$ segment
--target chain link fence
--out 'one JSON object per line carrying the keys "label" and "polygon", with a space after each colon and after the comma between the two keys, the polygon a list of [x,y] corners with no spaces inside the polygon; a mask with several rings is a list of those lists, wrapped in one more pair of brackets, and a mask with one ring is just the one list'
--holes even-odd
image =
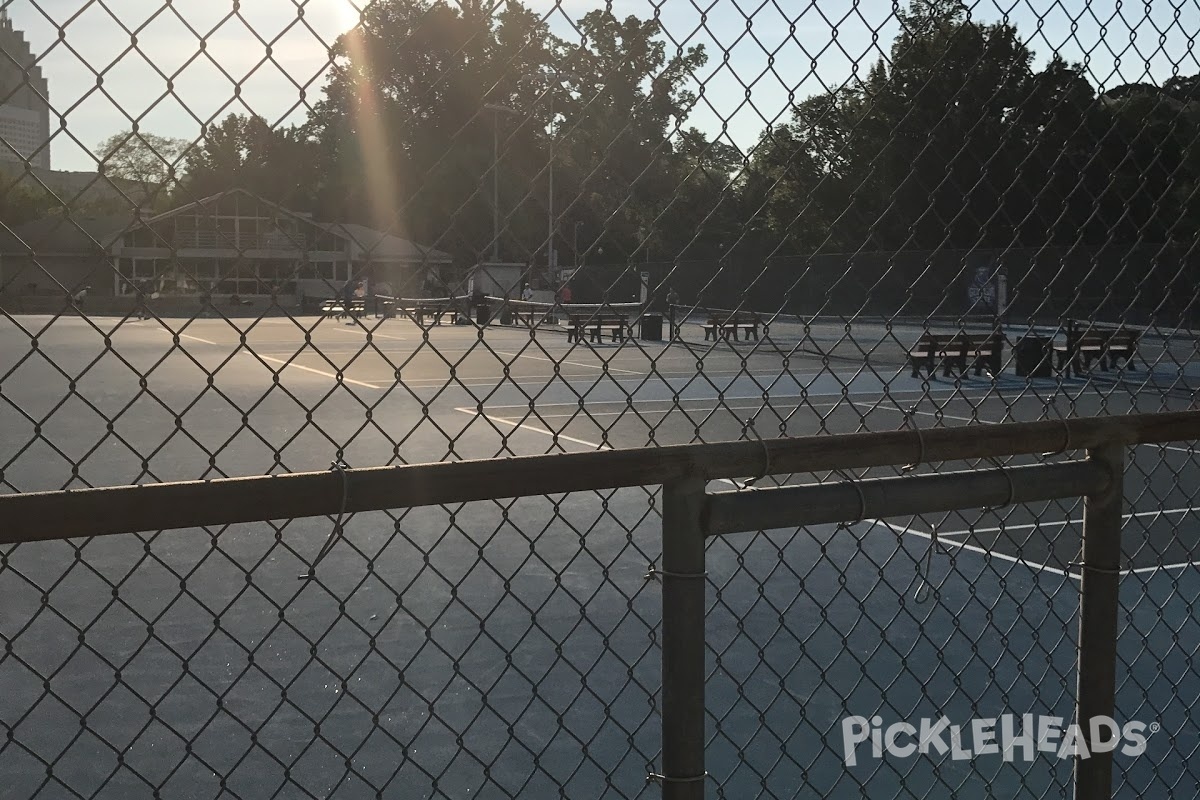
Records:
{"label": "chain link fence", "polygon": [[[1193,411],[1197,363],[1198,7],[1194,4],[904,2],[715,4],[385,0],[258,0],[253,4],[0,0],[0,542],[0,779],[10,797],[484,797],[1083,796],[1070,724],[1084,721],[1081,586],[1087,582],[1083,492],[1011,493],[989,508],[958,488],[906,515],[867,513],[873,482],[976,470],[1067,469],[1082,443],[1062,421]],[[1166,435],[1125,442],[1119,557],[1095,573],[1116,579],[1113,795],[1193,796],[1200,693],[1195,448]],[[652,459],[602,460],[625,450],[748,442],[704,491],[756,498],[773,487],[840,486],[862,511],[803,525],[707,536],[700,581],[664,563],[665,491]],[[663,591],[703,583],[702,718],[671,728]],[[772,463],[773,447],[821,436],[852,453],[859,433],[915,436],[900,457],[843,458],[844,470]],[[986,445],[998,424],[1061,424],[1065,440],[1045,453]],[[425,465],[482,461],[492,466],[433,502]],[[506,483],[508,458],[556,455],[538,485]],[[926,458],[932,431],[967,426],[980,446]],[[361,470],[395,470],[397,502],[361,499]],[[194,481],[165,506],[107,489]],[[670,743],[702,735],[704,775],[685,771]],[[283,496],[263,477],[323,473]],[[144,505],[146,517],[167,529],[115,523]],[[203,492],[243,478],[240,499]],[[592,482],[549,485],[571,468]]]}

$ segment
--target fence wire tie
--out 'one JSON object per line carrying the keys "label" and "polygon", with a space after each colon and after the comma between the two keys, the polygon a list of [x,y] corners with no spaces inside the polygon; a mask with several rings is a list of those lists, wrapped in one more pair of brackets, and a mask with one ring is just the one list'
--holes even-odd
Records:
{"label": "fence wire tie", "polygon": [[907,428],[911,423],[911,429],[917,434],[918,446],[919,447],[917,459],[913,462],[902,467],[901,472],[908,473],[914,470],[925,461],[926,449],[922,429],[915,424],[916,406],[905,412],[905,424]]}
{"label": "fence wire tie", "polygon": [[1015,487],[1011,475],[1006,466],[1000,462],[998,458],[990,458],[989,462],[1000,471],[1001,474],[1006,478],[1008,489],[1008,495],[1006,500],[1003,504],[991,507],[995,509],[1000,508],[1005,508],[1013,504],[1015,496]]}
{"label": "fence wire tie", "polygon": [[931,531],[930,542],[927,550],[924,568],[923,572],[918,569],[919,582],[914,594],[914,601],[918,604],[923,604],[928,601],[931,591],[930,578],[933,554],[938,545],[938,537],[937,526],[933,525]]}
{"label": "fence wire tie", "polygon": [[707,571],[696,573],[679,573],[657,569],[653,561],[648,566],[648,570],[643,577],[647,581],[657,580],[661,577],[666,577],[686,579],[707,578]]}
{"label": "fence wire tie", "polygon": [[1059,450],[1041,454],[1043,458],[1047,458],[1060,455],[1072,449],[1072,443],[1071,430],[1069,425],[1067,419],[1060,417],[1065,433],[1063,446]]}
{"label": "fence wire tie", "polygon": [[1068,567],[1076,567],[1083,571],[1091,572],[1100,574],[1121,576],[1124,571],[1120,568],[1111,568],[1089,565],[1083,562],[1078,562],[1072,561],[1067,564]]}
{"label": "fence wire tie", "polygon": [[767,442],[758,434],[752,417],[746,420],[744,424],[744,429],[754,434],[754,438],[760,443],[763,454],[763,466],[761,471],[756,477],[752,477],[740,482],[741,486],[744,488],[750,487],[770,474],[771,468],[771,460],[769,448]]}
{"label": "fence wire tie", "polygon": [[314,560],[307,573],[297,576],[297,580],[315,580],[317,567],[332,549],[338,539],[342,536],[343,524],[348,498],[348,476],[346,470],[351,467],[340,458],[330,463],[329,470],[337,472],[341,476],[342,482],[342,493],[339,511],[333,529]]}
{"label": "fence wire tie", "polygon": [[838,523],[846,527],[863,522],[867,517],[867,503],[865,494],[858,479],[849,475],[843,470],[836,470],[835,474],[854,489],[859,499],[859,513],[857,518],[851,522]]}
{"label": "fence wire tie", "polygon": [[646,783],[656,782],[662,784],[677,783],[681,783],[685,784],[705,781],[709,775],[707,771],[699,775],[687,777],[671,777],[656,773],[651,773],[646,776]]}

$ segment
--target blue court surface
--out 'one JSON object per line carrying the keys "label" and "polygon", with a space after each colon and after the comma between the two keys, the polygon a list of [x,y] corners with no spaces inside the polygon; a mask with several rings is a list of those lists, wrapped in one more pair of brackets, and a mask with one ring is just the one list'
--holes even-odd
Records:
{"label": "blue court surface", "polygon": [[[0,563],[0,726],[0,781],[14,797],[658,797],[646,775],[660,770],[660,583],[647,575],[660,556],[660,489],[649,487],[354,515],[310,581],[300,579],[334,529],[333,519],[301,519],[9,547]],[[561,331],[465,326],[420,327],[401,319],[346,326],[316,319],[151,321],[21,318],[0,323],[0,491],[8,492],[326,469],[336,457],[356,467],[750,438],[949,426],[1191,408],[1190,363],[1172,341],[1151,349],[1137,369],[1066,380],[1017,378],[913,379],[903,360],[903,331],[852,358],[835,329],[754,342],[709,342],[689,327],[682,342],[568,343]],[[883,724],[944,718],[957,725],[1005,716],[1073,717],[1082,500],[724,536],[707,546],[708,797],[1060,796],[1070,791],[1072,761],[1046,752],[1007,761],[999,754],[883,756],[860,744],[855,766],[845,765],[843,719],[879,716]],[[1127,459],[1117,718],[1147,724],[1146,753],[1117,756],[1118,794],[1159,796],[1195,782],[1196,706],[1200,700],[1197,464],[1192,442],[1133,449]],[[780,482],[838,479],[797,474]]]}

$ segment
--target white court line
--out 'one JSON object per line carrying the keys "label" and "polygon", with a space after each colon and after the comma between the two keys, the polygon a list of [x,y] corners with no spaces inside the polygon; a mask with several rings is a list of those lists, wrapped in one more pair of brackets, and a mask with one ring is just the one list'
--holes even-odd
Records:
{"label": "white court line", "polygon": [[453,410],[477,417],[482,417],[493,422],[555,438],[598,450],[613,449],[611,445],[591,442],[548,430],[526,423],[520,423],[516,421],[480,412],[475,409],[458,407]]}
{"label": "white court line", "polygon": [[[475,388],[490,389],[527,387],[546,388],[554,385],[556,379],[567,381],[589,377],[584,375],[549,374],[542,376],[536,376],[505,380],[502,375],[490,379],[477,377],[459,378],[442,377],[436,378],[413,378],[404,380],[404,386],[417,389],[439,389],[447,386],[452,389],[470,389]],[[645,384],[645,375],[634,378],[611,378],[610,382],[620,385],[626,383]],[[694,377],[696,372],[687,373],[658,373],[662,378],[679,379]],[[737,376],[743,373],[716,373],[710,372],[705,374],[711,377]],[[505,406],[487,406],[491,408],[528,408],[528,403]],[[598,400],[593,402],[602,403],[625,402],[621,400]],[[574,406],[574,402],[557,405]]]}
{"label": "white court line", "polygon": [[[565,379],[574,379],[588,377],[583,375],[567,375],[551,373],[543,376],[516,376],[516,380],[510,376],[507,380],[501,375],[490,377],[472,376],[461,380],[473,381],[469,383],[460,383],[456,380],[452,381],[453,385],[469,388],[491,388],[515,386],[547,386],[546,381],[558,378]],[[420,388],[426,387],[439,388],[446,384],[449,378],[416,378],[404,383]],[[668,372],[656,371],[654,376],[669,379],[683,379],[696,377],[697,373],[693,370],[688,372]],[[619,384],[632,383],[643,384],[649,373],[634,373],[637,378],[613,378],[612,382]],[[732,377],[745,376],[743,371],[707,371],[703,374],[709,377]],[[496,405],[489,408],[527,408],[526,403],[512,406]],[[624,402],[623,398],[619,400],[607,401],[603,400],[593,401],[600,403]],[[668,399],[638,402],[672,402]],[[571,406],[575,403],[546,404]],[[833,392],[829,396],[839,396],[840,392]],[[475,381],[491,380],[487,383]],[[699,401],[704,398],[692,398]]]}
{"label": "white court line", "polygon": [[[751,406],[730,406],[726,405],[697,408],[672,407],[655,409],[637,409],[638,400],[632,408],[625,406],[624,401],[612,401],[623,406],[622,411],[597,411],[580,409],[576,406],[576,412],[571,414],[560,413],[556,414],[547,414],[538,412],[537,417],[544,419],[552,419],[571,418],[581,414],[591,417],[618,417],[635,413],[642,415],[666,415],[682,411],[700,413],[709,413],[719,411],[755,411],[763,408],[762,404]],[[811,408],[817,410],[833,409],[839,407],[840,403],[826,403],[805,404],[797,407],[798,410]],[[711,402],[709,401],[692,401],[683,400],[679,402]],[[512,407],[528,409],[528,405]],[[543,408],[540,404],[537,409]]]}
{"label": "white court line", "polygon": [[[171,330],[160,326],[159,330],[169,334],[183,338],[189,339],[210,345],[219,346],[218,342],[215,342],[185,333],[172,331]],[[231,346],[235,346],[239,343],[232,343]]]}
{"label": "white court line", "polygon": [[[716,397],[697,397],[673,399],[675,398],[634,399],[635,404],[645,404],[662,403],[666,404],[716,402]],[[843,397],[840,391],[808,392],[805,396],[797,395],[771,395],[768,401],[789,400],[798,401],[816,397]],[[721,402],[762,401],[762,395],[723,397]],[[883,398],[880,392],[850,392],[846,398],[861,397],[878,401]],[[578,407],[577,402],[561,402],[557,403],[538,403],[537,408],[570,407]],[[528,404],[497,404],[487,406],[490,409],[528,408]],[[625,403],[624,399],[592,401],[597,405]],[[920,393],[923,390],[894,390],[889,395]],[[842,405],[841,401],[835,403],[823,403],[814,405],[827,405],[831,407]],[[888,406],[875,406],[871,409],[877,408],[891,408]],[[722,373],[729,375],[739,375],[744,373]],[[678,377],[694,374],[686,372]],[[715,375],[706,371],[706,375]]]}
{"label": "white court line", "polygon": [[[994,425],[999,423],[986,419],[969,417],[940,412],[915,410],[909,411],[889,406],[878,406],[881,408],[898,412],[906,415],[911,413],[917,415],[928,416],[936,418],[948,419],[979,424]],[[968,397],[963,397],[964,400],[977,399],[985,400],[990,398],[987,395],[976,398]]]}
{"label": "white court line", "polygon": [[[522,353],[514,353],[495,350],[493,352],[497,355],[507,356],[515,358],[522,358],[558,364],[566,364],[583,367],[597,369],[603,371],[605,367],[600,365],[566,360],[556,360],[534,355]],[[613,372],[617,372],[632,375],[641,375],[646,374],[630,370],[615,367],[608,365],[608,371]]]}
{"label": "white court line", "polygon": [[310,345],[302,345],[297,349],[261,349],[248,345],[245,349],[259,355],[270,356],[290,356],[307,352],[329,355],[351,355],[364,352],[361,348],[351,345],[344,347],[323,347],[314,343]]}
{"label": "white court line", "polygon": [[[951,540],[943,543],[962,549],[1024,566],[1033,570],[1047,572],[1080,581],[1080,576],[1067,570],[1063,570],[1043,564],[1038,564],[993,550],[989,550],[962,542]],[[905,532],[927,539],[933,539],[932,535],[919,530],[908,528]],[[939,540],[947,534],[938,533]]]}
{"label": "white court line", "polygon": [[[480,412],[474,409],[459,407],[454,410],[476,417],[482,417],[490,421],[516,428],[581,445],[596,450],[613,450],[612,445],[592,442],[560,433],[556,433],[536,426]],[[741,489],[749,488],[746,484],[730,479],[721,478],[716,481]],[[888,524],[878,520],[882,524]]]}
{"label": "white court line", "polygon": [[[990,425],[1001,424],[996,421],[932,411],[918,411],[912,413],[925,416],[961,421],[970,423]],[[1163,449],[1192,454],[1200,453],[1197,449],[1161,444],[1144,444],[1138,446],[1157,447]],[[877,406],[882,409],[908,413],[890,406]],[[988,399],[986,396],[982,398],[962,398],[965,399]]]}
{"label": "white court line", "polygon": [[[919,410],[911,413],[930,417],[948,419],[978,424],[993,425],[1001,423],[990,420],[979,418],[974,418],[939,412]],[[1162,444],[1155,444],[1151,443],[1139,445],[1139,446],[1160,448],[1194,455],[1200,453],[1199,449]],[[910,413],[890,406],[876,406],[888,410],[897,411],[903,413]],[[985,396],[981,398],[966,397],[962,399],[990,399]]]}
{"label": "white court line", "polygon": [[[567,441],[597,450],[613,450],[612,445],[596,443],[557,433],[535,426],[479,412],[474,409],[459,407],[454,410],[473,416],[481,416],[486,419],[516,428]],[[739,488],[746,488],[742,483],[729,479],[716,479],[720,482]]]}
{"label": "white court line", "polygon": [[[298,364],[294,362],[290,362],[258,354],[247,352],[246,355],[252,357],[256,355],[262,360],[274,363],[290,368],[298,369],[338,381],[338,375]],[[378,389],[382,387],[376,385],[359,381],[346,377],[342,375],[341,382],[348,384],[371,389]]]}
{"label": "white court line", "polygon": [[352,328],[342,327],[336,327],[326,328],[326,330],[331,330],[349,334],[361,334],[365,337],[369,333],[372,338],[380,338],[401,341],[406,340],[406,337],[397,336],[364,329],[356,326]]}
{"label": "white court line", "polygon": [[[1008,531],[1033,529],[1045,526],[1076,524],[1082,524],[1084,519],[1069,519],[1065,520],[1053,520],[1045,522],[1010,525],[945,532],[939,532],[938,536],[958,536],[982,533],[995,533]],[[1200,508],[1192,507],[1174,508],[1140,512],[1121,515],[1123,520],[1164,515],[1195,513],[1200,513]]]}
{"label": "white court line", "polygon": [[1200,454],[1200,448],[1191,448],[1160,444],[1148,443],[1139,445],[1145,447],[1150,447],[1187,453],[1193,455]]}
{"label": "white court line", "polygon": [[1200,562],[1179,562],[1179,563],[1123,570],[1119,573],[1122,575],[1137,574],[1141,574],[1153,572],[1180,569],[1185,569],[1191,567],[1200,567]]}

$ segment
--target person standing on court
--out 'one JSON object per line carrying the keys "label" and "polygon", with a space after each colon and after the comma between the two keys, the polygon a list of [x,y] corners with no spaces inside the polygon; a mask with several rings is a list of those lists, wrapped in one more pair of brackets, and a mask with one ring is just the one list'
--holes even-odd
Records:
{"label": "person standing on court", "polygon": [[383,303],[393,302],[392,287],[385,281],[380,281],[374,285],[372,294],[374,302],[374,313],[376,317],[380,317],[380,309],[381,297]]}
{"label": "person standing on court", "polygon": [[562,304],[570,304],[572,301],[572,293],[569,284],[563,284],[559,291],[559,302]]}
{"label": "person standing on court", "polygon": [[148,320],[152,317],[149,307],[149,301],[154,290],[154,279],[147,279],[140,282],[136,290],[136,297],[137,303],[136,314],[140,320]]}
{"label": "person standing on court", "polygon": [[681,302],[680,296],[673,286],[669,288],[666,300],[668,306],[667,311],[668,321],[671,339],[675,339],[677,334],[677,329],[675,323],[676,309],[680,306]]}
{"label": "person standing on court", "polygon": [[367,292],[367,280],[358,280],[354,288],[352,302],[349,310],[351,315],[351,325],[354,321],[354,310],[360,307],[365,315],[365,303]]}
{"label": "person standing on court", "polygon": [[521,295],[521,299],[526,302],[532,302],[534,298],[534,293],[530,283],[525,283]]}
{"label": "person standing on court", "polygon": [[353,324],[353,319],[351,310],[358,286],[357,282],[353,279],[347,281],[343,287],[341,294],[341,313],[337,318],[339,321],[346,318],[350,318],[349,324]]}

